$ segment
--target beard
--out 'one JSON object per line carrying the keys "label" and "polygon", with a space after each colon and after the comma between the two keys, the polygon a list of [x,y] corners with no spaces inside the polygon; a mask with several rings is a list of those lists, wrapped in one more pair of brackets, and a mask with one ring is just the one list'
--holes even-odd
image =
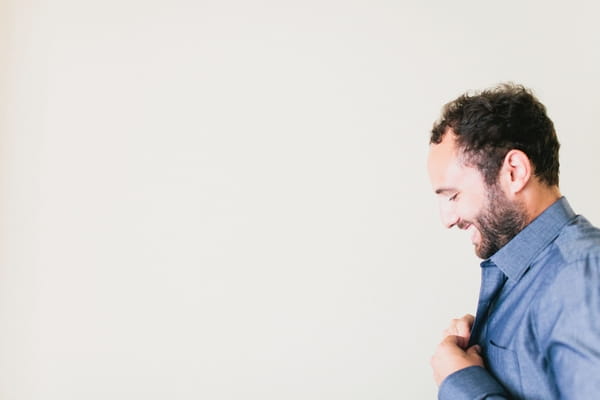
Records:
{"label": "beard", "polygon": [[476,255],[483,259],[489,258],[516,236],[528,223],[527,213],[524,206],[520,203],[510,201],[498,185],[496,184],[488,187],[487,201],[484,209],[475,219],[475,226],[479,230],[481,238],[480,243],[476,244],[475,251]]}

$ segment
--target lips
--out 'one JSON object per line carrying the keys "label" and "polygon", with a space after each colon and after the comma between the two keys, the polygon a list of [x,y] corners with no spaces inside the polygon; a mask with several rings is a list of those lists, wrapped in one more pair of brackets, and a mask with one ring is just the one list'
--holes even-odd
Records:
{"label": "lips", "polygon": [[464,230],[468,229],[469,226],[471,226],[471,224],[467,222],[460,220],[456,225],[459,229]]}

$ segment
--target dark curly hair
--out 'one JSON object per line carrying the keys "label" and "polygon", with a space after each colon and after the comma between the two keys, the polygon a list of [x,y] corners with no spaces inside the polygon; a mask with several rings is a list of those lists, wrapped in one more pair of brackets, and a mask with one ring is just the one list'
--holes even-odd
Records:
{"label": "dark curly hair", "polygon": [[458,147],[464,157],[466,163],[476,167],[480,170],[488,187],[495,184],[505,156],[512,149],[521,150],[528,156],[534,167],[534,172],[540,181],[550,186],[558,185],[559,177],[559,144],[553,124],[547,115],[545,106],[527,89],[520,85],[507,83],[473,94],[465,94],[444,106],[440,119],[434,124],[429,143],[439,144],[449,128],[456,134]]}

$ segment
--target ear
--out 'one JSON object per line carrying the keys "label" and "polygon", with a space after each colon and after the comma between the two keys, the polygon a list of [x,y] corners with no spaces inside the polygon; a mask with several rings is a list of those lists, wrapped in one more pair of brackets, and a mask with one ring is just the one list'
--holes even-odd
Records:
{"label": "ear", "polygon": [[515,195],[522,191],[532,177],[533,170],[532,165],[527,155],[522,150],[512,149],[506,155],[501,170],[501,179],[506,193]]}

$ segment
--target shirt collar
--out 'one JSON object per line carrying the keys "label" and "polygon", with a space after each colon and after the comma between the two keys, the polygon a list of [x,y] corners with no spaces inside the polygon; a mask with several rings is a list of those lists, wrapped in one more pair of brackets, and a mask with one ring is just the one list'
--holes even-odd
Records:
{"label": "shirt collar", "polygon": [[[511,280],[518,281],[536,256],[557,236],[564,225],[576,215],[570,206],[565,197],[561,197],[543,212],[489,259]],[[488,260],[482,262],[482,267],[486,264]]]}

